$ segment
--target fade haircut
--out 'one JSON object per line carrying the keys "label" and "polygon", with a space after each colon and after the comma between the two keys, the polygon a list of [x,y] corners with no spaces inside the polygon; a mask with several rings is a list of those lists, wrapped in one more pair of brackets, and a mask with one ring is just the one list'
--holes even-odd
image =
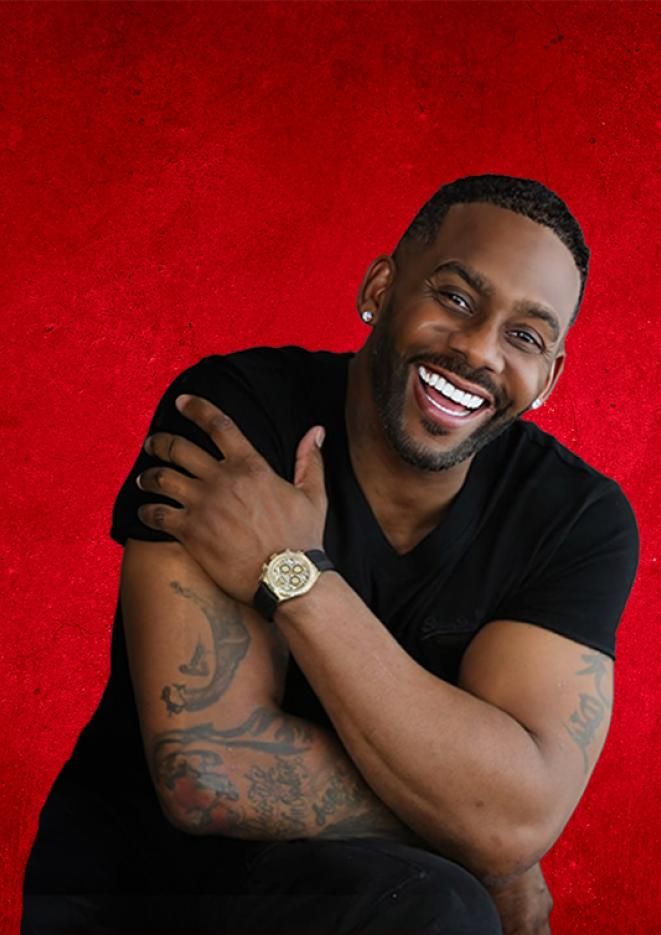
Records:
{"label": "fade haircut", "polygon": [[580,225],[559,196],[540,182],[530,179],[494,174],[485,174],[460,178],[443,186],[426,202],[412,221],[395,248],[394,257],[402,247],[429,246],[435,241],[444,218],[451,206],[458,203],[487,202],[525,216],[550,228],[570,251],[580,275],[580,294],[570,322],[570,327],[577,318],[586,285],[590,253],[585,241]]}

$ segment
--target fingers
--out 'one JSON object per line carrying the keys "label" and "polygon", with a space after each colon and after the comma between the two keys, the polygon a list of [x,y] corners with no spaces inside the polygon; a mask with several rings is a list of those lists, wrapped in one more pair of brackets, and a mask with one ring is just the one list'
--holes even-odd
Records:
{"label": "fingers", "polygon": [[136,484],[143,491],[164,495],[182,504],[181,508],[174,507],[161,503],[142,504],[137,511],[138,517],[143,524],[153,529],[169,533],[177,538],[184,522],[192,490],[191,485],[198,483],[195,479],[187,478],[179,472],[166,467],[154,467],[146,470],[136,477]]}
{"label": "fingers", "polygon": [[153,467],[144,471],[136,477],[136,484],[142,491],[164,495],[185,505],[189,503],[193,493],[192,484],[197,483],[194,479],[186,477],[178,471],[165,467]]}
{"label": "fingers", "polygon": [[305,492],[312,501],[320,507],[324,505],[326,500],[326,492],[324,474],[324,465],[319,443],[323,443],[325,431],[316,425],[306,433],[300,441],[297,449],[294,478],[294,485]]}
{"label": "fingers", "polygon": [[183,437],[164,432],[160,432],[148,437],[144,444],[144,449],[151,455],[163,461],[167,461],[182,467],[195,477],[202,478],[209,476],[218,466],[219,461],[198,446]]}
{"label": "fingers", "polygon": [[162,504],[147,504],[139,507],[137,511],[138,517],[143,524],[153,529],[168,533],[178,539],[179,535],[182,526],[185,510],[172,507]]}
{"label": "fingers", "polygon": [[226,459],[233,456],[240,457],[253,457],[262,460],[261,456],[255,449],[233,420],[225,413],[211,402],[201,397],[184,394],[177,397],[175,403],[179,411],[211,437]]}

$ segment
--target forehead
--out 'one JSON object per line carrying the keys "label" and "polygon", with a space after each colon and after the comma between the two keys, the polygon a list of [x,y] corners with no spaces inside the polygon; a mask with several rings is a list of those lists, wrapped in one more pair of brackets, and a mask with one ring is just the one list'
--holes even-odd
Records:
{"label": "forehead", "polygon": [[428,275],[441,263],[448,260],[458,260],[475,269],[492,285],[496,296],[504,301],[517,301],[523,299],[547,305],[555,310],[563,324],[568,324],[575,307],[580,290],[580,275],[570,251],[550,228],[509,210],[487,203],[453,204],[442,223],[436,241],[421,255],[423,275]]}

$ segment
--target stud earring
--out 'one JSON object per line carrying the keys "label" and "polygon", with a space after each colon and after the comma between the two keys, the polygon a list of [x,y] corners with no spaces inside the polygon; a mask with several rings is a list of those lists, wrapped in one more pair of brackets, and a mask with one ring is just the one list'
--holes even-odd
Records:
{"label": "stud earring", "polygon": [[374,316],[373,312],[368,310],[364,310],[361,314],[362,319],[365,323],[369,323],[373,320]]}
{"label": "stud earring", "polygon": [[535,399],[531,405],[532,410],[533,409],[537,409],[542,406],[542,401],[539,399]]}

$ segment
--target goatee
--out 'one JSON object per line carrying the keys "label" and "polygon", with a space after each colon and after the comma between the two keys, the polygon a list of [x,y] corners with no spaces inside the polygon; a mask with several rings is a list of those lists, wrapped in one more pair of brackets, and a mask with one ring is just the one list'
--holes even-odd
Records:
{"label": "goatee", "polygon": [[[484,375],[469,370],[462,360],[438,354],[423,357],[426,362],[440,367],[486,389],[497,402],[496,409],[491,418],[476,428],[474,432],[449,451],[436,451],[410,438],[404,430],[404,410],[406,399],[406,388],[411,368],[417,359],[406,359],[397,354],[387,322],[387,315],[375,326],[371,339],[371,352],[368,360],[370,379],[376,408],[387,439],[394,450],[405,462],[422,471],[442,471],[453,467],[474,455],[499,436],[517,420],[522,413],[511,414],[509,404],[498,405],[499,395],[497,390]],[[450,431],[423,417],[420,421],[431,436],[447,435]]]}

